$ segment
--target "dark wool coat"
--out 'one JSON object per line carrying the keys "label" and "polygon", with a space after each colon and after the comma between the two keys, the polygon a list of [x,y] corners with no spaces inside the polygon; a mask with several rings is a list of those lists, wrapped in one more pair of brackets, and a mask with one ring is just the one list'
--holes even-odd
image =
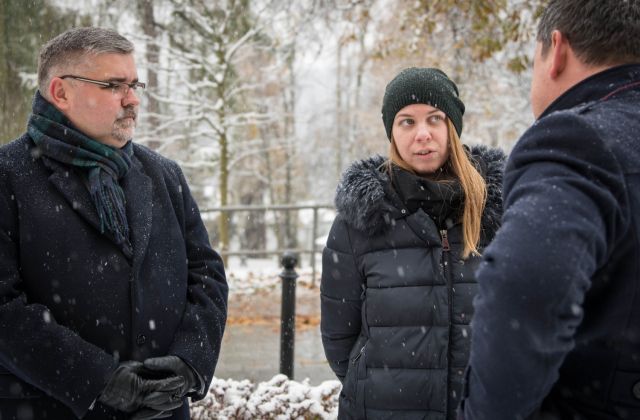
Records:
{"label": "dark wool coat", "polygon": [[540,409],[537,419],[640,419],[640,65],[628,65],[610,69],[584,80],[559,97],[517,143],[506,166],[504,194],[505,210],[502,227],[484,254],[484,261],[478,273],[479,293],[475,305],[476,310],[465,412],[466,420],[487,419],[495,420],[525,418]]}
{"label": "dark wool coat", "polygon": [[[181,171],[177,164],[140,145],[134,145],[133,167],[120,182],[126,196],[126,209],[134,252],[131,263],[108,235],[100,233],[100,222],[87,188],[74,169],[54,162],[52,167],[45,166],[31,139],[26,135],[0,149],[0,417],[4,420],[15,418],[52,419],[126,419],[99,403],[89,409],[119,362],[172,354],[182,358],[202,376],[208,389],[217,360],[226,318],[227,285],[221,258],[212,250],[198,210]],[[187,404],[174,412],[173,419],[185,419],[189,417]]]}
{"label": "dark wool coat", "polygon": [[[410,214],[391,185],[388,175],[379,168],[385,159],[380,156],[354,163],[347,171],[337,191],[336,202],[338,213],[323,253],[321,297],[321,327],[324,350],[331,367],[344,384],[340,397],[340,418],[365,418],[452,419],[461,394],[463,372],[467,362],[470,335],[469,324],[472,313],[472,299],[476,290],[474,271],[479,258],[471,257],[462,261],[462,232],[460,222],[447,229],[450,250],[444,252],[441,233],[433,221],[421,208]],[[481,161],[488,188],[488,200],[482,221],[483,231],[483,246],[492,237],[501,215],[501,184],[504,155],[501,151],[479,146],[472,150],[472,157]]]}

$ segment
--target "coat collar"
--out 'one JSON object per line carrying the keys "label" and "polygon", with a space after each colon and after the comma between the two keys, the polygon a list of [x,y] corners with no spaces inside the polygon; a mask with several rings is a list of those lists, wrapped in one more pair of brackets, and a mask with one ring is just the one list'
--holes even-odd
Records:
{"label": "coat collar", "polygon": [[607,98],[626,87],[632,88],[635,82],[635,89],[640,89],[640,64],[629,64],[611,68],[595,74],[585,79],[573,86],[556,99],[540,116],[539,119],[553,112],[572,108],[585,103],[602,100]]}
{"label": "coat collar", "polygon": [[[351,227],[370,235],[384,233],[392,224],[393,220],[407,216],[408,212],[404,207],[400,199],[391,186],[390,180],[383,167],[387,158],[377,155],[367,159],[356,161],[344,173],[342,179],[337,188],[335,203],[338,212]],[[505,155],[501,150],[479,145],[471,148],[471,156],[481,162],[487,187],[487,202],[482,222],[483,228],[495,230],[499,224],[502,213],[502,177],[505,159]]]}

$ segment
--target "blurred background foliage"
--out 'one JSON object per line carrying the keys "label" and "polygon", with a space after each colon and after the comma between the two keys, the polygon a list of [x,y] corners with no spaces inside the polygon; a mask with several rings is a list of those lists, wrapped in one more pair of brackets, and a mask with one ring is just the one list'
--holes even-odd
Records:
{"label": "blurred background foliage", "polygon": [[[53,36],[73,26],[92,25],[114,28],[134,42],[140,79],[149,82],[135,140],[181,163],[201,207],[313,202],[331,202],[341,173],[353,161],[375,153],[386,154],[388,145],[379,114],[385,84],[406,66],[440,67],[458,84],[466,109],[462,141],[502,147],[507,151],[532,121],[528,101],[530,57],[534,47],[536,17],[545,0],[296,0],[85,0],[0,0],[0,143],[6,143],[24,132],[34,92],[38,51]],[[233,216],[227,213],[206,222],[222,251],[236,246],[260,250],[272,236],[279,247],[295,247],[298,240],[294,232],[301,221],[286,212],[267,218],[263,215]],[[266,233],[270,226],[281,226],[271,236]]]}

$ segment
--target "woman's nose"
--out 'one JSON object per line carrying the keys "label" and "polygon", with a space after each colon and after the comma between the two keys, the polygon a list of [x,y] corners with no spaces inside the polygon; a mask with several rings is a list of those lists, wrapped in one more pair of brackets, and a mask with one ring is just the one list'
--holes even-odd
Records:
{"label": "woman's nose", "polygon": [[426,141],[431,139],[431,135],[429,130],[426,124],[418,124],[416,128],[417,132],[416,130],[415,140],[420,141]]}

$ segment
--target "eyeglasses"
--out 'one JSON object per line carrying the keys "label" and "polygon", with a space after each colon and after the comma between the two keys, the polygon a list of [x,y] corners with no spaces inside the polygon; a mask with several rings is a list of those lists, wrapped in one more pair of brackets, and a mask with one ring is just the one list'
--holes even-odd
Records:
{"label": "eyeglasses", "polygon": [[64,75],[59,78],[64,79],[69,78],[80,81],[90,83],[101,86],[105,89],[111,89],[112,93],[119,96],[123,98],[128,94],[131,88],[136,93],[142,93],[146,87],[146,83],[138,82],[127,83],[123,82],[103,81],[90,79],[73,75]]}

